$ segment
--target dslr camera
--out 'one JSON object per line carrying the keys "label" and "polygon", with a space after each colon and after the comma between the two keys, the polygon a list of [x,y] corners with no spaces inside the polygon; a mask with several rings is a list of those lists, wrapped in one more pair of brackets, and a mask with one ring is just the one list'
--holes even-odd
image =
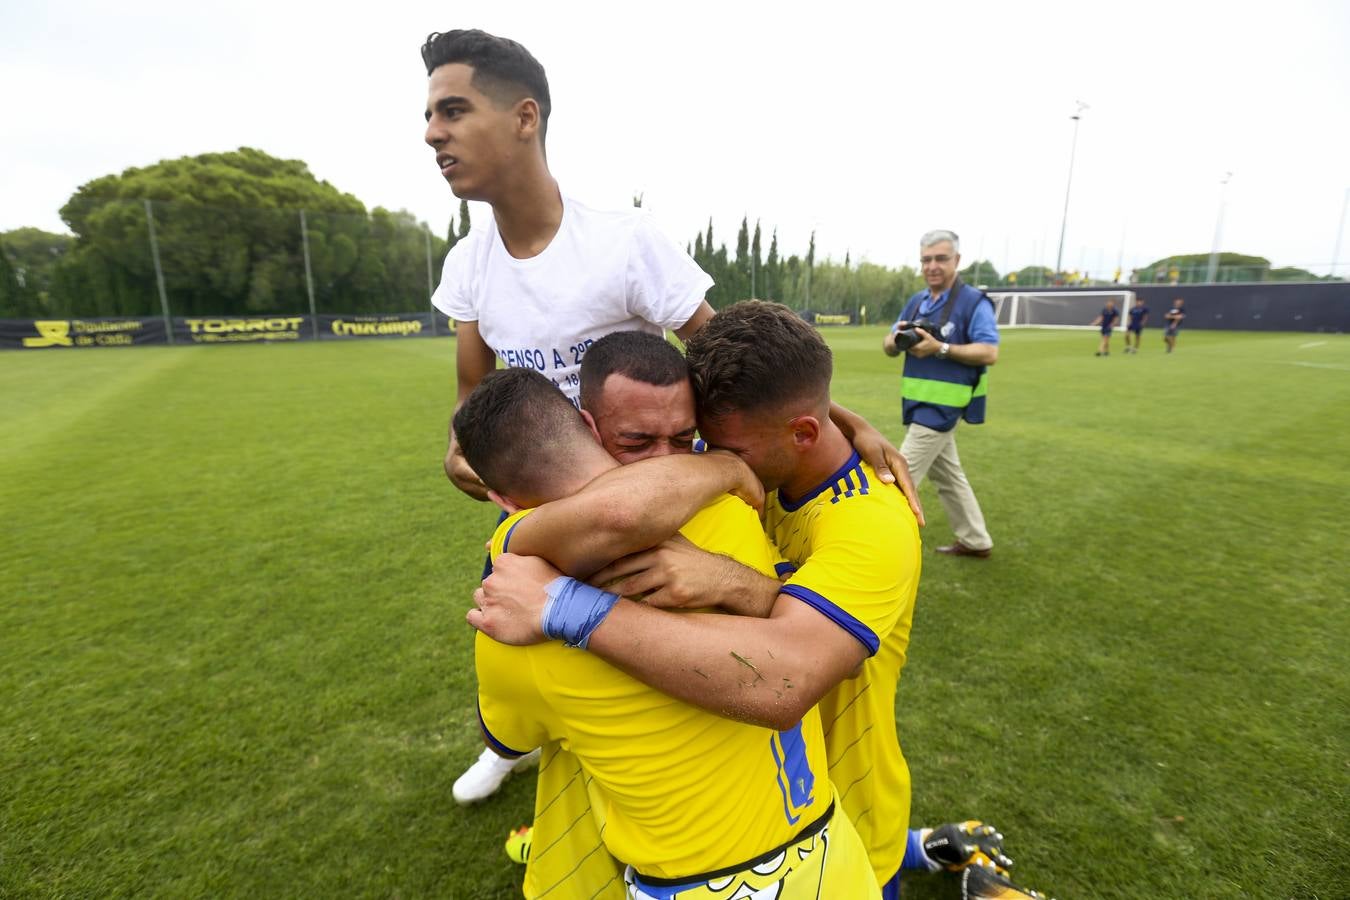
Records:
{"label": "dslr camera", "polygon": [[907,324],[908,326],[895,332],[894,343],[897,350],[902,353],[907,351],[922,340],[916,332],[914,328],[920,328],[933,337],[940,339],[938,326],[928,318],[920,318]]}

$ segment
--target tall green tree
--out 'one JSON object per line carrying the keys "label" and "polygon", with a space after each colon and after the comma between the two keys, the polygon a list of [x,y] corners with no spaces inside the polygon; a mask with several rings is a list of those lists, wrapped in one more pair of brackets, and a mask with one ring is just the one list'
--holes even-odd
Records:
{"label": "tall green tree", "polygon": [[[304,255],[308,246],[316,303],[320,311],[357,312],[424,308],[427,237],[412,215],[377,209],[368,214],[359,200],[314,177],[302,161],[278,159],[253,148],[181,158],[98,178],[80,187],[60,212],[76,238],[72,249],[61,262],[53,280],[53,315],[153,315],[160,311],[148,236],[152,219],[172,313],[179,315],[293,313],[308,309]],[[446,244],[434,238],[432,252],[439,257]]]}
{"label": "tall green tree", "polygon": [[750,260],[751,272],[752,294],[757,293],[762,296],[765,288],[761,250],[761,231],[760,222],[757,218],[751,243],[751,253]]}
{"label": "tall green tree", "polygon": [[805,308],[808,310],[812,309],[812,297],[813,279],[815,263],[815,232],[813,228],[811,233],[808,251],[806,258],[806,267]]}
{"label": "tall green tree", "polygon": [[69,235],[53,233],[30,227],[23,227],[0,234],[0,242],[8,254],[16,280],[27,296],[27,306],[34,317],[48,314],[56,272],[61,261],[74,245],[74,238]]}
{"label": "tall green tree", "polygon": [[461,240],[469,234],[471,226],[470,211],[467,200],[461,199],[459,209],[459,230],[457,236]]}
{"label": "tall green tree", "polygon": [[1000,276],[992,263],[986,260],[976,261],[959,272],[962,282],[972,285],[996,285],[1000,283]]}
{"label": "tall green tree", "polygon": [[732,268],[730,289],[736,298],[742,299],[750,297],[751,267],[749,246],[750,242],[748,226],[748,218],[744,216],[737,235],[736,254]]}
{"label": "tall green tree", "polygon": [[12,261],[4,242],[0,239],[0,318],[27,318],[35,314],[30,297],[31,293],[21,279]]}
{"label": "tall green tree", "polygon": [[763,296],[767,299],[774,300],[780,296],[781,274],[776,227],[772,233],[770,246],[765,266],[765,286],[763,290]]}

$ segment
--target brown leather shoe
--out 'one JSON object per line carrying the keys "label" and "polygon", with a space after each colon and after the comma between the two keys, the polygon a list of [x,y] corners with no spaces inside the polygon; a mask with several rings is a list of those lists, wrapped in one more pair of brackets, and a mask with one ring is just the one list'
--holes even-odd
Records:
{"label": "brown leather shoe", "polygon": [[937,547],[935,551],[948,555],[970,557],[984,559],[989,558],[992,552],[990,548],[982,549],[976,549],[968,547],[957,540],[950,545]]}

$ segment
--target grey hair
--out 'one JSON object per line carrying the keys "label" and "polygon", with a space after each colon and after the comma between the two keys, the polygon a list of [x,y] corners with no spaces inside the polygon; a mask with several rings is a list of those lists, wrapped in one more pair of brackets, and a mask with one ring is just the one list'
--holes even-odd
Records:
{"label": "grey hair", "polygon": [[955,232],[948,230],[940,229],[928,232],[923,235],[920,241],[920,247],[923,248],[929,247],[943,241],[950,241],[953,246],[953,252],[959,255],[960,249],[959,237]]}

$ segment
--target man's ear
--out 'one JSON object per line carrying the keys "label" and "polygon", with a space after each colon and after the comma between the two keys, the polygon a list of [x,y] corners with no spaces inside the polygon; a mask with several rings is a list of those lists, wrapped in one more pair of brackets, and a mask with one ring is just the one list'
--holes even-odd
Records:
{"label": "man's ear", "polygon": [[815,446],[821,436],[821,424],[819,419],[811,415],[800,415],[790,420],[788,424],[792,432],[794,448],[800,453],[809,450]]}
{"label": "man's ear", "polygon": [[508,515],[512,515],[519,511],[522,507],[509,497],[504,495],[499,494],[493,490],[489,490],[488,495],[489,500],[499,507]]}
{"label": "man's ear", "polygon": [[580,411],[583,419],[585,421],[596,441],[603,446],[603,442],[598,432],[598,428],[592,415],[587,410],[583,409]]}
{"label": "man's ear", "polygon": [[539,106],[535,99],[528,97],[517,102],[515,111],[517,119],[518,135],[522,140],[533,140],[537,138],[542,123]]}

